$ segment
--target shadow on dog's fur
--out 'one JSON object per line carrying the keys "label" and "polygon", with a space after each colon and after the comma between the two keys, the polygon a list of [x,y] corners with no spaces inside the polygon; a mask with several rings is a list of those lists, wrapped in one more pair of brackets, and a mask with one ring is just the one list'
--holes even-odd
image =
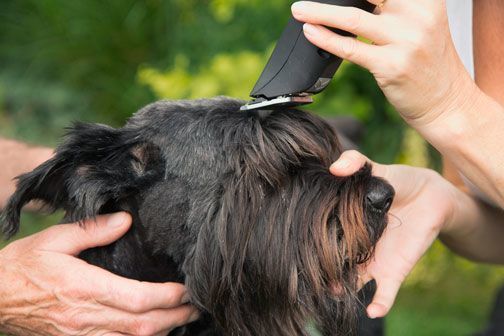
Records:
{"label": "shadow on dog's fur", "polygon": [[187,285],[194,304],[208,313],[202,320],[174,331],[173,335],[308,335],[306,323],[314,323],[326,335],[343,335],[354,333],[357,306],[357,266],[368,260],[386,224],[386,215],[394,192],[386,182],[372,176],[369,165],[348,179],[331,176],[327,168],[342,153],[333,129],[321,119],[308,113],[293,109],[275,111],[265,117],[238,111],[243,102],[227,98],[184,101],[163,101],[149,105],[132,117],[125,127],[117,129],[95,124],[76,124],[69,132],[53,158],[19,179],[18,188],[6,208],[3,232],[8,238],[18,231],[21,207],[33,199],[41,200],[53,208],[66,210],[66,221],[74,221],[120,210],[131,212],[135,222],[125,236],[112,245],[83,252],[81,258],[125,277],[148,281],[179,281]]}

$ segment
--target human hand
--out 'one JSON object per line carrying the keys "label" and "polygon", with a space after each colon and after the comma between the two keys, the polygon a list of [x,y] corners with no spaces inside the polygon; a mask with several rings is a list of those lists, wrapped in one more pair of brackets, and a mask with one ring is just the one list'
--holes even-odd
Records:
{"label": "human hand", "polygon": [[67,224],[57,225],[32,236],[13,242],[0,251],[0,331],[16,335],[165,335],[174,328],[195,320],[198,316],[197,310],[188,303],[186,288],[182,284],[170,283],[161,284],[141,282],[122,278],[75,257],[82,251],[94,247],[108,245],[123,235],[131,226],[131,217],[122,212],[117,214],[97,217],[96,222],[89,220],[83,228],[75,224]]}
{"label": "human hand", "polygon": [[[396,108],[407,122],[417,129],[427,125],[442,114],[452,110],[464,103],[470,103],[477,89],[456,53],[449,30],[445,1],[439,0],[410,1],[390,0],[383,2],[379,0],[367,0],[375,5],[384,4],[373,15],[360,9],[303,1],[294,3],[292,7],[293,14],[296,19],[307,23],[304,27],[305,35],[313,44],[334,54],[366,68],[372,73],[388,99]],[[323,26],[339,28],[371,40],[374,44],[369,44],[350,37],[344,37],[331,31]]]}
{"label": "human hand", "polygon": [[[440,231],[451,221],[455,205],[453,200],[458,196],[459,191],[437,173],[431,170],[400,165],[383,165],[372,162],[374,174],[387,180],[395,189],[396,195],[392,206],[389,212],[389,223],[382,236],[377,243],[374,256],[368,264],[363,267],[360,277],[361,286],[374,278],[377,284],[377,290],[371,304],[367,308],[368,315],[372,318],[382,317],[386,315],[392,306],[398,291],[402,283],[418,261],[437,237]],[[332,165],[330,169],[331,173],[338,176],[347,176],[357,172],[369,159],[354,150],[343,153],[337,162]]]}

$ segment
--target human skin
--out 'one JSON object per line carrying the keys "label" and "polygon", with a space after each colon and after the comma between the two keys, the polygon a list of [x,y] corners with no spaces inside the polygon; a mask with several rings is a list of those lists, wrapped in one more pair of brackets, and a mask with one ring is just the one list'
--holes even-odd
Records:
{"label": "human skin", "polygon": [[[107,245],[121,237],[131,226],[131,217],[123,212],[112,216],[98,216],[96,221],[88,220],[81,227],[77,224],[65,224],[57,225],[31,236],[12,242],[0,251],[0,331],[12,335],[165,335],[172,329],[195,320],[198,316],[198,311],[188,303],[186,288],[182,284],[170,283],[156,284],[125,279],[78,259],[77,254],[89,248]],[[0,139],[0,161],[6,165],[0,172],[0,204],[4,205],[15,188],[13,177],[31,170],[52,156],[52,149],[32,147],[18,142]]]}
{"label": "human skin", "polygon": [[[478,87],[487,94],[504,106],[504,79],[504,48],[495,48],[504,44],[504,36],[501,31],[504,31],[504,10],[502,1],[496,0],[474,1],[474,15],[473,26],[475,81]],[[469,193],[475,192],[469,189],[462,179],[456,167],[446,158],[443,159],[443,176],[462,190]]]}
{"label": "human skin", "polygon": [[[449,33],[443,1],[408,1],[388,0],[378,15],[366,14],[353,9],[304,3],[293,6],[293,15],[302,21],[310,22],[316,26],[306,26],[307,36],[313,43],[370,70],[387,97],[407,121],[444,154],[447,164],[446,171],[462,186],[457,170],[461,172],[499,205],[503,207],[503,153],[500,148],[502,143],[504,88],[504,48],[499,48],[503,42],[504,2],[497,0],[474,1],[474,43],[476,84],[470,80],[455,52]],[[401,283],[439,233],[443,242],[454,251],[473,260],[502,263],[503,212],[461,192],[433,172],[400,166],[374,165],[376,172],[390,179],[396,189],[397,199],[391,211],[402,224],[394,229],[394,218],[379,244],[374,261],[363,272],[363,281],[374,277],[378,283],[377,293],[368,309],[368,314],[373,317],[384,316],[391,307]],[[330,169],[336,175],[350,175],[361,167],[366,158],[360,154],[350,152],[343,155]],[[373,40],[375,44],[369,45],[331,33],[319,24],[341,28]],[[430,202],[423,195],[428,195],[429,190],[438,191],[430,196],[437,202]],[[408,171],[409,178],[396,178]]]}
{"label": "human skin", "polygon": [[[363,284],[374,278],[377,283],[377,290],[373,299],[367,310],[369,317],[384,317],[392,306],[400,286],[414,266],[439,235],[445,244],[459,254],[473,260],[491,263],[504,263],[504,245],[501,240],[504,235],[504,211],[490,206],[463,192],[432,170],[401,165],[384,165],[373,163],[373,173],[387,180],[395,188],[396,194],[393,205],[390,211],[389,224],[376,247],[374,258],[362,269],[361,280]],[[349,176],[362,167],[369,159],[355,151],[343,152],[340,160],[331,166],[330,171],[336,176]],[[350,163],[342,166],[339,162]]]}
{"label": "human skin", "polygon": [[[374,76],[389,101],[393,104],[404,119],[435,147],[467,178],[498,205],[504,208],[504,153],[501,149],[502,145],[504,124],[504,107],[489,94],[496,91],[491,82],[503,77],[493,74],[493,79],[487,74],[497,68],[497,73],[502,73],[502,58],[503,48],[496,48],[502,38],[498,30],[502,28],[504,13],[504,2],[492,0],[485,4],[483,0],[475,1],[475,50],[477,79],[487,73],[486,80],[481,79],[478,87],[464,68],[456,52],[450,35],[444,0],[407,1],[388,0],[378,12],[373,14],[353,8],[306,2],[295,3],[292,8],[294,17],[305,23],[305,35],[314,44],[332,53],[368,69]],[[375,44],[370,44],[334,33],[321,25],[343,29],[371,40]],[[480,17],[491,11],[494,13],[488,19]],[[382,1],[371,0],[375,5]]]}
{"label": "human skin", "polygon": [[2,169],[0,169],[0,209],[4,208],[8,199],[15,191],[15,185],[14,178],[22,173],[29,172],[52,156],[52,149],[44,147],[31,146],[17,141],[0,138],[0,162],[2,162]]}

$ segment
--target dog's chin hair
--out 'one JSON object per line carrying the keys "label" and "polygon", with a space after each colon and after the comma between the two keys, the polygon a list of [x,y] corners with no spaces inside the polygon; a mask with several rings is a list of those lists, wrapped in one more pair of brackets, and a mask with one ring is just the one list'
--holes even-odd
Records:
{"label": "dog's chin hair", "polygon": [[[341,152],[336,142],[326,140],[337,137],[310,134],[310,126],[319,120],[308,118],[306,128],[300,129],[288,119],[276,120],[274,113],[261,122],[253,119],[225,143],[241,144],[229,153],[237,153],[230,157],[232,167],[237,168],[227,176],[223,189],[217,191],[220,203],[209,209],[208,219],[201,228],[195,248],[185,262],[186,283],[196,304],[211,313],[226,335],[309,335],[306,328],[308,322],[314,322],[325,335],[338,334],[351,334],[355,327],[357,300],[357,261],[360,255],[371,255],[373,242],[369,239],[363,202],[366,182],[372,175],[368,165],[355,175],[345,179],[333,177],[328,170],[332,155]],[[335,283],[343,290],[336,294],[331,291]],[[312,129],[324,129],[324,124]]]}

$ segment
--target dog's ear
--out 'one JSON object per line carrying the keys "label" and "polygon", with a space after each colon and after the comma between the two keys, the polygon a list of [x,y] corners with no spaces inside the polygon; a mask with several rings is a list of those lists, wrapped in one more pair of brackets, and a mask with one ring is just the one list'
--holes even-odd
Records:
{"label": "dog's ear", "polygon": [[32,200],[37,200],[41,201],[52,210],[61,209],[66,210],[68,219],[74,221],[95,216],[99,214],[104,205],[110,202],[117,202],[137,192],[151,181],[162,174],[161,155],[158,147],[142,140],[133,130],[115,129],[104,125],[94,124],[76,123],[68,132],[63,142],[57,149],[53,158],[44,163],[31,172],[18,177],[17,189],[9,201],[4,213],[3,233],[8,239],[18,231],[20,223],[20,214],[22,207]]}

